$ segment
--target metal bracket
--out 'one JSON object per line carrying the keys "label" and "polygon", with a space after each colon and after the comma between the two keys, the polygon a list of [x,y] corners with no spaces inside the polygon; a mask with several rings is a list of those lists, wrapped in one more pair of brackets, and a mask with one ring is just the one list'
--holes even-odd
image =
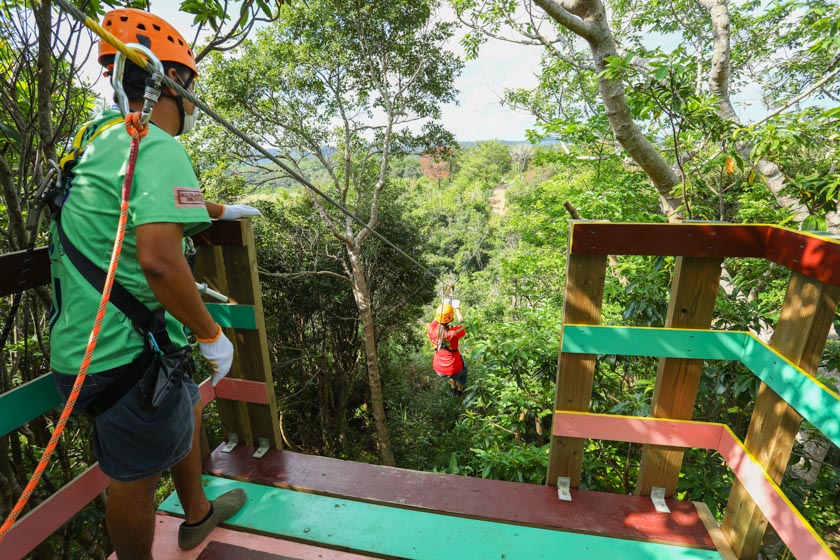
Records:
{"label": "metal bracket", "polygon": [[658,512],[665,513],[671,513],[665,501],[665,496],[666,492],[665,488],[661,487],[653,487],[651,490],[651,499],[653,503],[655,508]]}
{"label": "metal bracket", "polygon": [[557,480],[558,498],[563,501],[573,501],[570,493],[570,477],[558,477]]}
{"label": "metal bracket", "polygon": [[234,433],[230,433],[227,440],[227,444],[220,450],[225,453],[229,453],[237,446],[239,442],[237,434]]}
{"label": "metal bracket", "polygon": [[267,438],[259,437],[259,447],[252,456],[255,458],[262,458],[269,449],[269,442]]}

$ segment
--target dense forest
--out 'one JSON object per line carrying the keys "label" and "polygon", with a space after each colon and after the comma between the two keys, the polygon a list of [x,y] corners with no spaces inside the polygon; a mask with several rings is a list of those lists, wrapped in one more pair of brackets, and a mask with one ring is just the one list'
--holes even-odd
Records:
{"label": "dense forest", "polygon": [[[727,221],[840,233],[838,154],[840,146],[840,4],[831,0],[648,0],[487,0],[292,1],[181,2],[205,32],[196,48],[200,71],[196,95],[285,164],[355,213],[368,228],[351,221],[206,115],[184,140],[209,200],[252,203],[263,213],[253,221],[277,402],[285,445],[290,450],[412,469],[544,484],[547,467],[570,219],[628,222]],[[26,249],[28,198],[79,126],[103,104],[80,75],[88,30],[48,1],[5,1],[0,10],[0,253]],[[480,57],[487,40],[527,44],[543,52],[536,89],[507,89],[502,104],[532,113],[537,123],[526,144],[490,140],[460,145],[441,118],[441,106],[459,99],[454,84],[465,63],[453,47],[459,37],[466,59]],[[840,450],[803,424],[782,488],[821,535],[840,553]],[[788,271],[756,259],[726,260],[712,327],[772,336],[787,285]],[[604,299],[604,325],[661,326],[665,323],[673,258],[619,257],[611,260]],[[49,294],[46,288],[25,293],[0,359],[0,393],[47,372]],[[760,381],[738,363],[708,361],[704,367],[694,419],[723,422],[743,438]],[[657,359],[599,355],[591,411],[644,416],[649,413]],[[464,397],[454,399],[430,367],[433,352],[425,333],[444,286],[453,285],[467,317],[462,349],[471,376]],[[52,413],[0,439],[0,515],[9,512],[40,455],[57,415]],[[640,445],[587,440],[582,488],[633,494],[641,457]],[[104,558],[108,552],[101,498],[35,551],[33,558]],[[733,480],[721,456],[697,449],[686,453],[677,497],[704,502],[720,518]],[[31,506],[35,505],[94,461],[86,436],[91,426],[83,417],[70,425]],[[840,343],[834,335],[825,351],[819,375],[832,388],[840,381]],[[737,96],[760,98],[762,116],[742,121],[734,110]],[[74,2],[97,19],[109,7],[148,2]],[[764,541],[767,558],[784,555],[771,533]],[[206,412],[212,441],[222,440],[211,408]],[[372,234],[371,227],[413,258],[407,259]],[[0,307],[4,321],[12,300],[3,300]]]}

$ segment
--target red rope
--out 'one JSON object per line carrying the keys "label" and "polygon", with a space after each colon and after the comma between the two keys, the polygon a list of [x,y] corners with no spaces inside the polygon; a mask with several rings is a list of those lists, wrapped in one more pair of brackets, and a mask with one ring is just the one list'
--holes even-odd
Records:
{"label": "red rope", "polygon": [[77,400],[89,367],[110,297],[122,247],[128,217],[129,199],[139,147],[139,142],[143,135],[132,135],[130,150],[125,178],[121,193],[121,203],[118,227],[106,279],[98,309],[81,366],[73,387],[47,446],[31,478],[19,499],[0,528],[0,541],[2,541],[25,507],[31,495],[37,486],[48,464]]}

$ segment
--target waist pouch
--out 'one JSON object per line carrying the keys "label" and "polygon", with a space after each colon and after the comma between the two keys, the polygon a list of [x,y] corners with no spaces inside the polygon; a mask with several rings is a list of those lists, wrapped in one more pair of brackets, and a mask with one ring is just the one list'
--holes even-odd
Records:
{"label": "waist pouch", "polygon": [[120,374],[112,379],[110,383],[96,394],[86,408],[86,412],[95,416],[104,413],[120,400],[139,383],[145,407],[155,411],[168,397],[181,387],[183,377],[192,375],[195,370],[189,346],[164,354],[157,354],[147,347],[134,361],[120,369]]}

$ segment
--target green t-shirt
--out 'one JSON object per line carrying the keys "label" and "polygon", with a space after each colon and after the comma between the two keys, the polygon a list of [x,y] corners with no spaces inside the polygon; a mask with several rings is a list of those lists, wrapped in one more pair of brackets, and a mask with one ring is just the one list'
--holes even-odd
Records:
{"label": "green t-shirt", "polygon": [[[152,311],[160,307],[137,261],[136,227],[144,224],[165,222],[184,224],[185,235],[191,235],[208,227],[210,221],[189,156],[177,140],[152,124],[147,136],[140,142],[129,206],[129,215],[115,280]],[[61,223],[67,237],[85,257],[104,271],[108,270],[119,219],[121,192],[128,161],[130,139],[123,124],[119,123],[102,132],[88,144],[73,171],[73,178],[61,214]],[[50,257],[53,282],[53,308],[51,318],[51,369],[73,375],[78,372],[94,322],[101,295],[75,268],[61,247],[53,224],[50,231]],[[143,347],[143,338],[132,326],[131,321],[113,305],[109,303],[88,372],[95,373],[127,364],[139,354]],[[167,330],[173,344],[184,347],[187,343],[183,325],[166,313]],[[98,116],[90,126],[98,126],[120,116],[118,111],[109,110]]]}

